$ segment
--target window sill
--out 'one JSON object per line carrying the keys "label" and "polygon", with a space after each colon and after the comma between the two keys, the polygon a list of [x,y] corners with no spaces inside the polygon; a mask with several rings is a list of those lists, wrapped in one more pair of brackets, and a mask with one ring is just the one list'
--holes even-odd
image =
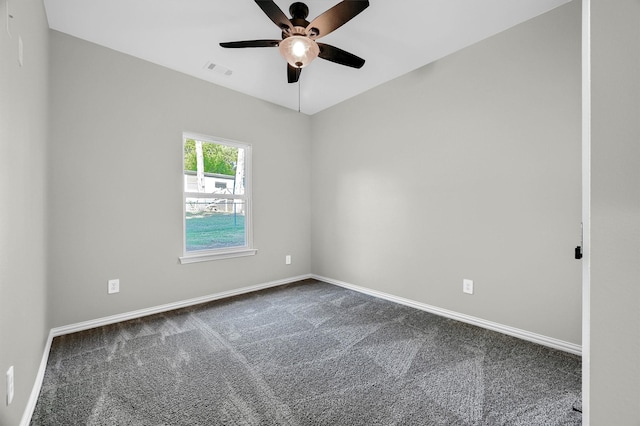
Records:
{"label": "window sill", "polygon": [[241,249],[239,250],[227,251],[214,253],[208,252],[210,253],[193,254],[180,257],[179,258],[181,264],[185,264],[209,261],[219,260],[226,259],[249,256],[253,256],[257,253],[257,249]]}

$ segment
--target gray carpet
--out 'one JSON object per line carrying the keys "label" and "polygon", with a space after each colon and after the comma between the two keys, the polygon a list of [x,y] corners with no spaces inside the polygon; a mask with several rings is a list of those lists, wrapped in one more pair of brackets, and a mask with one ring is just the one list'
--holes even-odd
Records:
{"label": "gray carpet", "polygon": [[581,385],[581,361],[579,357],[317,281],[307,281],[55,338],[52,347],[39,399],[32,420],[31,425],[517,425],[581,425],[581,413],[572,408],[579,402]]}

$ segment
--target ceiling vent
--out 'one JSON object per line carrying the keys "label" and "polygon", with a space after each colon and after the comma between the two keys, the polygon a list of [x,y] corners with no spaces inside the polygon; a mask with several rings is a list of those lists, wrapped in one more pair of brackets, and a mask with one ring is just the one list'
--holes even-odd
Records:
{"label": "ceiling vent", "polygon": [[211,72],[228,76],[232,75],[233,71],[230,69],[215,63],[211,62],[207,62],[204,66],[203,68]]}

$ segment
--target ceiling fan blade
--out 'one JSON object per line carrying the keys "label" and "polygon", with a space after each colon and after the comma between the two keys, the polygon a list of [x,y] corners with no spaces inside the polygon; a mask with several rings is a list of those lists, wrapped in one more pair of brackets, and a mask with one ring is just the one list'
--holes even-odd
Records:
{"label": "ceiling fan blade", "polygon": [[294,83],[298,81],[302,70],[303,69],[294,67],[289,64],[287,64],[287,73],[288,83]]}
{"label": "ceiling fan blade", "polygon": [[220,46],[226,48],[236,48],[259,47],[277,47],[282,40],[251,40],[247,41],[224,42],[220,43]]}
{"label": "ceiling fan blade", "polygon": [[292,29],[292,25],[289,19],[280,8],[276,5],[274,1],[270,0],[255,0],[258,5],[269,18],[282,30],[288,29]]}
{"label": "ceiling fan blade", "polygon": [[355,68],[360,68],[365,64],[365,60],[355,55],[343,50],[333,46],[322,43],[317,43],[320,50],[319,57],[329,61],[337,63],[343,65]]}
{"label": "ceiling fan blade", "polygon": [[326,11],[316,18],[307,26],[306,31],[312,38],[317,38],[325,36],[338,28],[353,18],[369,6],[369,0],[344,0]]}

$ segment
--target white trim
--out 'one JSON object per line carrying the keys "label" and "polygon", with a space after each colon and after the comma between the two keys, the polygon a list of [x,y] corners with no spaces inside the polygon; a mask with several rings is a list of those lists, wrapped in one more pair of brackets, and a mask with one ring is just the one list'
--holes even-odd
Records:
{"label": "white trim", "polygon": [[241,257],[250,256],[257,254],[257,249],[241,249],[239,250],[232,250],[216,252],[207,252],[196,254],[191,254],[179,257],[180,263],[183,264],[187,264],[208,261]]}
{"label": "white trim", "polygon": [[217,143],[232,146],[238,148],[244,148],[251,147],[250,144],[229,139],[202,134],[188,131],[184,131],[182,134],[184,139],[188,139],[199,140],[205,142]]}
{"label": "white trim", "polygon": [[578,345],[477,318],[403,298],[314,274],[307,274],[227,291],[134,311],[63,326],[51,329],[44,349],[43,355],[33,388],[19,426],[28,426],[32,417],[42,385],[52,341],[56,337],[98,327],[182,308],[270,288],[311,278],[331,284],[346,288],[376,297],[477,326],[571,353],[581,356],[581,347]]}
{"label": "white trim", "polygon": [[227,291],[185,300],[148,308],[87,321],[60,327],[52,328],[53,337],[55,337],[107,325],[139,318],[155,314],[192,306],[212,301],[249,293],[310,278],[310,275],[300,275],[302,276],[291,277],[286,279],[278,280],[256,285]]}
{"label": "white trim", "polygon": [[590,312],[590,297],[591,287],[590,283],[591,223],[591,13],[590,0],[582,0],[582,7],[582,217],[583,229],[582,248],[583,252],[582,265],[582,405],[582,424],[586,426],[590,425]]}
{"label": "white trim", "polygon": [[28,400],[19,426],[29,426],[41,389],[51,347],[53,338],[53,331],[50,331],[46,341],[44,351],[31,393]]}
{"label": "white trim", "polygon": [[577,355],[581,355],[582,349],[580,345],[568,342],[516,328],[497,323],[449,310],[440,308],[378,291],[362,287],[337,280],[312,274],[312,278],[349,289],[411,307],[438,315],[498,332],[528,341]]}
{"label": "white trim", "polygon": [[[253,225],[252,202],[252,144],[190,132],[182,132],[182,171],[181,176],[182,182],[182,208],[183,212],[182,225],[183,231],[182,254],[179,258],[181,264],[191,263],[255,255],[258,251],[253,248]],[[241,247],[235,246],[228,249],[218,249],[203,251],[188,252],[186,246],[186,200],[191,197],[206,198],[218,198],[243,200],[245,204],[245,245]],[[230,146],[244,150],[244,189],[243,194],[232,194],[228,195],[212,193],[194,193],[186,191],[184,185],[184,147],[187,139],[191,139],[214,144]]]}
{"label": "white trim", "polygon": [[51,347],[53,338],[72,333],[155,314],[191,306],[221,299],[235,296],[299,281],[311,278],[310,274],[297,276],[288,278],[213,294],[158,306],[96,319],[54,328],[50,330],[34,385],[21,420],[20,426],[28,426],[31,420],[42,385],[49,354]]}

